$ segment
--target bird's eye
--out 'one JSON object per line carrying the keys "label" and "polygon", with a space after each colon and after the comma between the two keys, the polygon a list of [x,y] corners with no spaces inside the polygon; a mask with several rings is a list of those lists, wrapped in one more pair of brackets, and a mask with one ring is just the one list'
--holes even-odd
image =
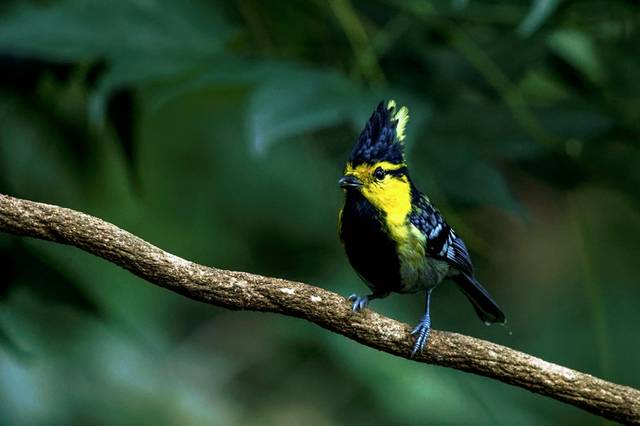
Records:
{"label": "bird's eye", "polygon": [[374,177],[378,180],[380,181],[384,179],[385,175],[385,174],[384,170],[380,167],[378,167],[374,172]]}

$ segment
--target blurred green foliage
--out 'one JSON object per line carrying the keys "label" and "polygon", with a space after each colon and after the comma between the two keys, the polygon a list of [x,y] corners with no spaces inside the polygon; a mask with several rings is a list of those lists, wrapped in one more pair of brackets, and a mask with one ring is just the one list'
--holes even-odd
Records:
{"label": "blurred green foliage", "polygon": [[[326,1],[262,2],[256,0],[204,1],[13,0],[0,3],[0,192],[70,207],[104,218],[176,254],[205,264],[305,281],[345,294],[364,289],[345,259],[334,231],[341,194],[335,182],[361,126],[380,99],[393,97],[411,109],[407,152],[414,177],[469,243],[480,277],[508,314],[512,336],[500,327],[485,328],[452,284],[439,287],[433,305],[434,327],[478,336],[627,385],[640,386],[638,320],[640,289],[634,265],[640,252],[640,7],[636,1],[568,0]],[[272,315],[230,312],[196,303],[145,283],[114,266],[69,247],[0,235],[0,416],[3,424],[278,424],[598,424],[602,421],[577,409],[488,379],[390,357],[298,320]],[[394,296],[371,307],[408,323],[416,322],[421,310],[422,297]]]}

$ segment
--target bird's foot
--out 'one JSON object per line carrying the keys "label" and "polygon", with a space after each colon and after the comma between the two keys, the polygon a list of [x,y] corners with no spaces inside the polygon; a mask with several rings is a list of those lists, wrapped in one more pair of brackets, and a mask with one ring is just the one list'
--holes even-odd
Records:
{"label": "bird's foot", "polygon": [[353,302],[352,307],[352,311],[355,312],[359,312],[361,311],[368,305],[369,301],[369,296],[365,295],[366,296],[359,296],[354,293],[354,294],[349,295],[348,300]]}
{"label": "bird's foot", "polygon": [[416,341],[413,348],[411,355],[412,359],[416,353],[421,353],[427,343],[429,337],[431,326],[429,316],[421,320],[419,324],[415,327],[411,333],[412,335],[416,335]]}

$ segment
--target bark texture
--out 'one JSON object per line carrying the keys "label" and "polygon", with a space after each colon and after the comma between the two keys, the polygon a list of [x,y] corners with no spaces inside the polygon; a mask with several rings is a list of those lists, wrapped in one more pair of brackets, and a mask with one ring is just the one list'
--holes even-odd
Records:
{"label": "bark texture", "polygon": [[[145,280],[195,300],[234,310],[248,310],[278,313],[304,319],[370,347],[401,357],[409,359],[414,339],[409,326],[367,309],[361,313],[352,313],[349,302],[338,294],[307,284],[241,272],[225,270],[203,266],[173,255],[114,225],[97,218],[70,209],[15,198],[0,194],[0,231],[75,246],[126,269]],[[414,361],[444,366],[492,378],[579,407],[597,415],[624,423],[640,423],[640,390],[612,383],[532,356],[500,345],[456,333],[433,330],[425,352],[415,356]]]}

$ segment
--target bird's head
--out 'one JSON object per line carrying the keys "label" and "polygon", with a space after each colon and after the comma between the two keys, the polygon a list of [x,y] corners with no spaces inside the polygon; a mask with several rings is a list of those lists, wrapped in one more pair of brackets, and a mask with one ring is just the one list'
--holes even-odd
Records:
{"label": "bird's head", "polygon": [[387,213],[404,206],[410,202],[410,192],[411,186],[404,157],[404,150],[405,128],[409,118],[409,113],[406,107],[397,108],[395,101],[391,100],[386,103],[381,102],[368,120],[353,149],[344,171],[344,175],[339,181],[340,186],[348,193],[356,191],[360,193],[372,204],[379,209]]}

